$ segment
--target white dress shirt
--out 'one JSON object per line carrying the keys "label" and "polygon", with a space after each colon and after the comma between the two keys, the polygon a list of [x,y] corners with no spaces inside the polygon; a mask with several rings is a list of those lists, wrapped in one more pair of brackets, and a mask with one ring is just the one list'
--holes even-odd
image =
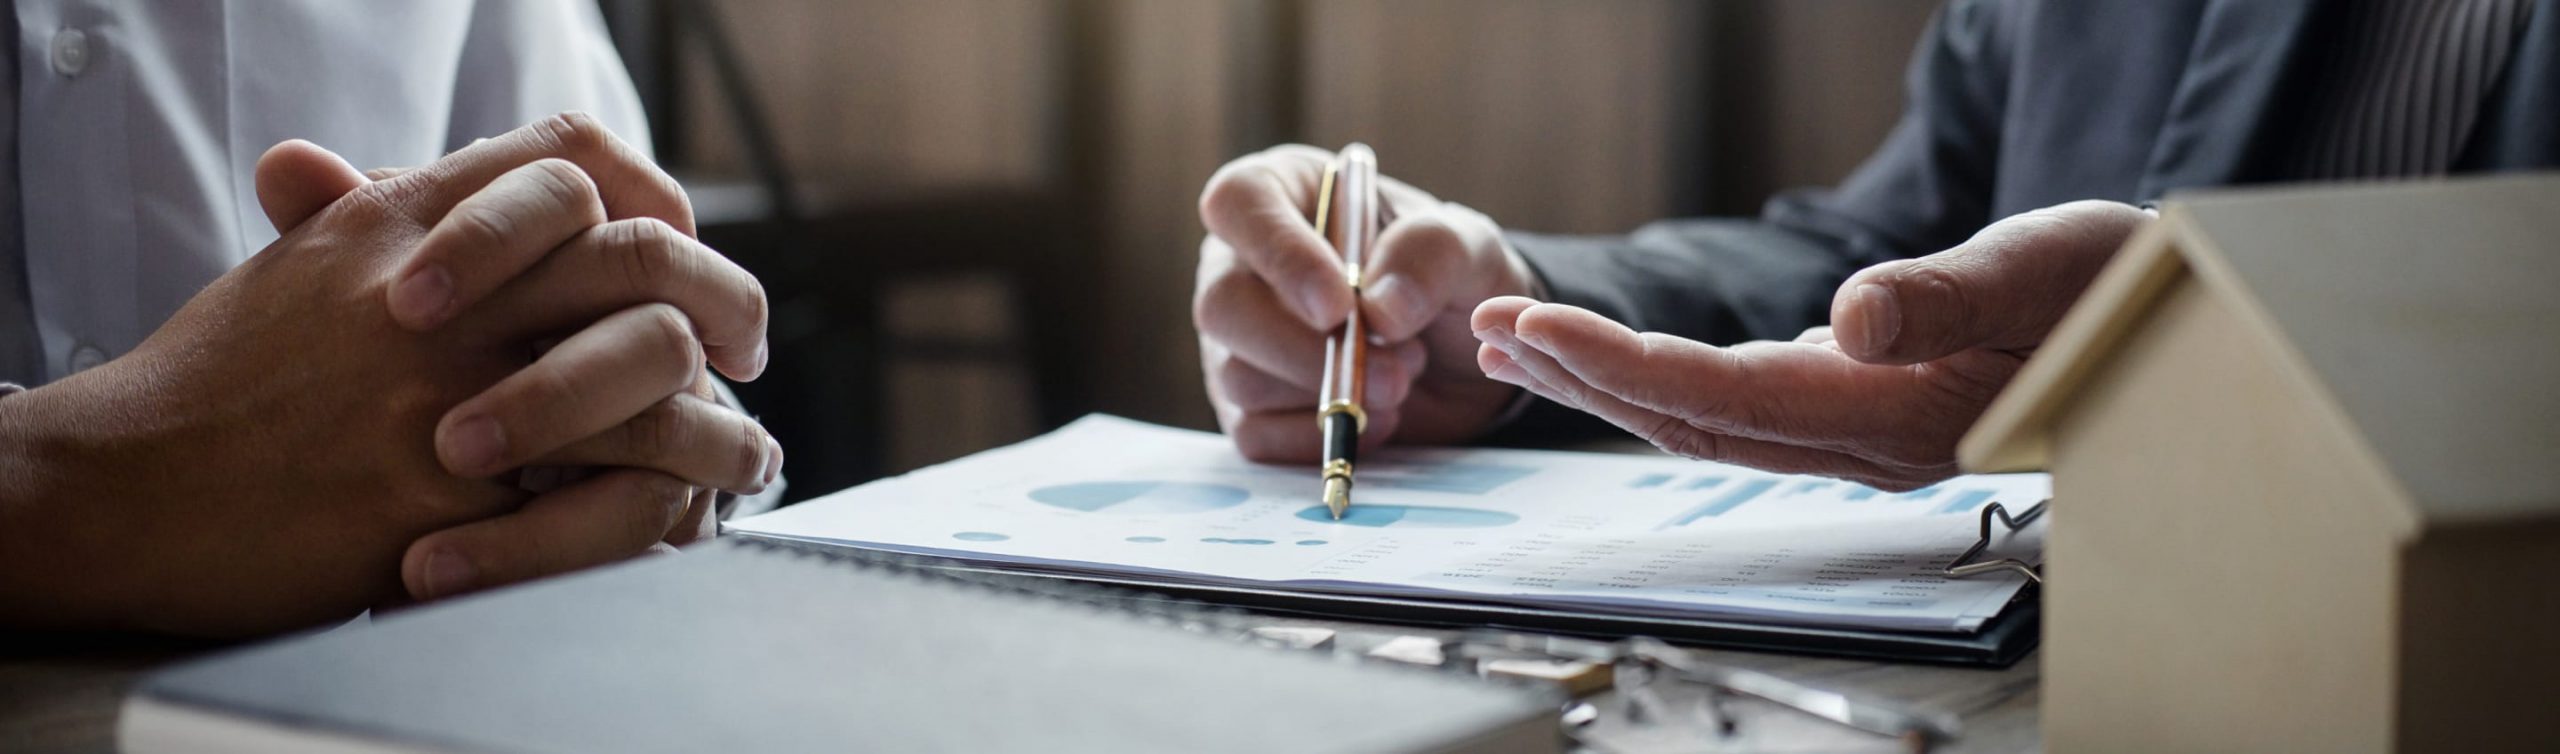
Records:
{"label": "white dress shirt", "polygon": [[422,165],[458,147],[560,111],[587,110],[637,147],[649,144],[637,96],[606,35],[595,4],[578,0],[292,0],[145,2],[106,0],[18,0],[0,78],[15,83],[0,104],[0,235],[0,382],[43,383],[101,363],[133,348],[206,284],[276,239],[253,189],[253,168],[263,151],[286,138],[303,138],[343,155],[358,168]]}

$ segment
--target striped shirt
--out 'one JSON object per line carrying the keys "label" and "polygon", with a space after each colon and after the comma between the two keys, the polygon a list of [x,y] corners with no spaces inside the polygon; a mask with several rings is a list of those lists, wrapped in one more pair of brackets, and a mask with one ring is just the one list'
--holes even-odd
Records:
{"label": "striped shirt", "polygon": [[2343,4],[2336,24],[2337,40],[2311,59],[2305,127],[2290,152],[2289,177],[2304,180],[2388,179],[2446,174],[2456,159],[2524,26],[2531,7],[2526,0],[2352,0]]}

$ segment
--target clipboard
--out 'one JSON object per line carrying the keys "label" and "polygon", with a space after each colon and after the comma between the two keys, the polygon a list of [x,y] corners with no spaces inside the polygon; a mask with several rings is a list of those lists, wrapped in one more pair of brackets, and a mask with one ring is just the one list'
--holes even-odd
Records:
{"label": "clipboard", "polygon": [[1456,598],[1430,599],[1196,584],[1087,573],[1072,574],[1016,568],[839,543],[818,543],[738,531],[724,532],[724,537],[742,537],[761,543],[1017,585],[1056,583],[1109,587],[1123,591],[1117,599],[1177,604],[1204,603],[1297,617],[1350,620],[1433,627],[1497,628],[1614,640],[1638,635],[1704,647],[1958,666],[2006,668],[2034,650],[2040,641],[2040,576],[2031,565],[2013,560],[1971,563],[1989,545],[1996,521],[2008,530],[2026,526],[2044,513],[2045,501],[2013,516],[1997,503],[1982,508],[1982,541],[1947,566],[1951,578],[1996,570],[2024,569],[2031,579],[1998,614],[1972,634],[1835,628],[1537,608]]}

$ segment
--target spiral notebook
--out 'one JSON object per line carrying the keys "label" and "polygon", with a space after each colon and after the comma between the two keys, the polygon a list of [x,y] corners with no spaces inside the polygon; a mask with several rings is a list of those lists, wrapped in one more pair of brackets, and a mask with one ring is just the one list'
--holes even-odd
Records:
{"label": "spiral notebook", "polygon": [[1215,629],[1222,621],[1245,625],[1240,614],[1090,588],[1019,584],[922,572],[892,558],[825,555],[776,544],[721,540],[688,551],[496,592],[193,662],[149,676],[128,696],[118,733],[127,752],[454,751],[483,752],[1106,751],[1448,751],[1551,752],[1561,748],[1554,696],[1418,669],[1354,663],[1238,641]]}

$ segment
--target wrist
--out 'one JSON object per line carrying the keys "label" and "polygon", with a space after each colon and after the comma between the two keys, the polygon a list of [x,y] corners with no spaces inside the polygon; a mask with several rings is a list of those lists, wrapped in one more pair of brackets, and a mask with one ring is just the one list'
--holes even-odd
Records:
{"label": "wrist", "polygon": [[[101,472],[88,467],[102,442],[94,435],[96,412],[84,410],[85,392],[77,379],[0,397],[0,625],[36,629],[128,628],[116,572],[122,565],[112,559],[126,528],[112,517],[119,511],[81,482]],[[126,552],[148,551],[135,546]]]}
{"label": "wrist", "polygon": [[[59,402],[61,391],[51,388],[28,390],[11,385],[6,394],[0,394],[0,542],[14,542],[41,527],[41,517],[60,507],[59,500],[63,497],[62,462],[66,442],[54,405]],[[29,548],[11,545],[0,545],[0,559],[23,560]],[[20,570],[12,568],[0,573],[0,580],[7,580]]]}

